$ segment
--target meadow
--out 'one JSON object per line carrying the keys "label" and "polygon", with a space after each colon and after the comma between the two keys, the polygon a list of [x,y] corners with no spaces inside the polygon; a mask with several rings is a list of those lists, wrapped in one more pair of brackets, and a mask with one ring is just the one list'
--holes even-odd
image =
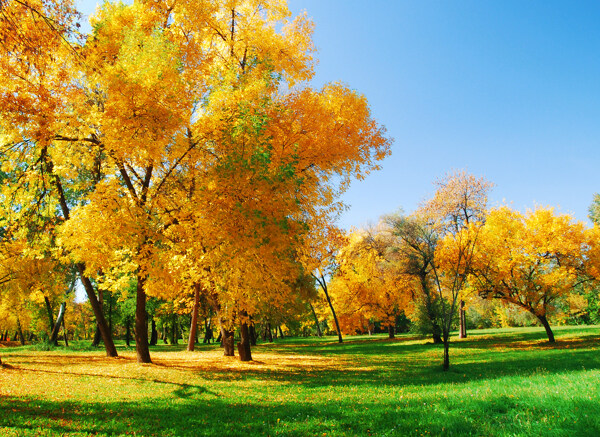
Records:
{"label": "meadow", "polygon": [[134,350],[119,344],[119,359],[106,358],[102,349],[89,349],[86,343],[76,343],[71,347],[42,351],[33,346],[0,348],[0,356],[4,364],[0,371],[0,436],[107,436],[124,435],[147,436],[369,436],[407,435],[600,436],[600,326],[584,327],[556,327],[557,344],[549,344],[541,327],[470,331],[468,339],[454,339],[451,346],[451,369],[442,372],[442,348],[427,339],[406,334],[391,341],[382,336],[350,336],[340,345],[333,338],[287,338],[252,348],[254,361],[246,364],[223,356],[219,345],[202,345],[194,352],[186,352],[183,346],[162,345],[151,348],[153,364],[137,365]]}

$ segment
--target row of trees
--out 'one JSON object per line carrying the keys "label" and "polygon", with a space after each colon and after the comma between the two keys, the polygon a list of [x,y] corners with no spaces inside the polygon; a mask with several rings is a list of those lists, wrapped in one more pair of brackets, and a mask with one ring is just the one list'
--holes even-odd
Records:
{"label": "row of trees", "polygon": [[238,349],[242,359],[250,359],[249,334],[253,321],[285,312],[314,293],[305,278],[318,268],[327,244],[328,227],[342,206],[337,199],[353,178],[362,178],[389,154],[391,141],[371,116],[365,97],[337,82],[314,91],[306,84],[313,74],[312,22],[302,15],[292,20],[284,0],[137,1],[130,5],[104,2],[91,19],[92,32],[80,35],[79,15],[70,0],[24,0],[0,2],[0,152],[2,157],[0,199],[0,269],[2,310],[20,317],[26,301],[65,295],[76,275],[85,290],[108,356],[118,355],[99,296],[106,292],[134,299],[135,317],[133,326],[138,362],[150,363],[147,297],[152,296],[171,303],[190,298],[194,322],[203,301],[217,314],[227,355],[233,353],[233,334],[236,327],[242,332]]}
{"label": "row of trees", "polygon": [[425,322],[435,341],[444,344],[444,369],[449,367],[449,335],[457,316],[463,337],[465,318],[464,311],[465,301],[473,302],[480,298],[497,299],[503,303],[517,306],[533,315],[545,329],[550,342],[556,341],[548,320],[549,314],[571,297],[594,291],[599,275],[600,230],[596,227],[587,230],[583,223],[576,222],[568,215],[558,214],[551,208],[537,208],[524,214],[505,206],[487,209],[487,196],[491,183],[463,172],[455,172],[437,183],[438,188],[434,196],[411,215],[396,214],[384,217],[376,228],[351,232],[337,257],[339,268],[333,278],[330,288],[346,323],[362,326],[375,319],[387,324],[392,336],[397,317],[403,312],[411,318]]}

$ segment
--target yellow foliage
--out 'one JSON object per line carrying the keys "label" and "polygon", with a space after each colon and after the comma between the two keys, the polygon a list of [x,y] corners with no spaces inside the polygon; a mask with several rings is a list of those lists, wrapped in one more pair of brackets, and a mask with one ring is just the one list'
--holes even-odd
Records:
{"label": "yellow foliage", "polygon": [[553,301],[569,293],[577,282],[584,264],[585,232],[583,224],[574,222],[569,215],[558,215],[550,208],[539,208],[524,215],[507,207],[500,207],[490,211],[485,225],[481,230],[478,241],[471,284],[480,293],[489,297],[496,297],[519,306],[538,316],[545,316]]}

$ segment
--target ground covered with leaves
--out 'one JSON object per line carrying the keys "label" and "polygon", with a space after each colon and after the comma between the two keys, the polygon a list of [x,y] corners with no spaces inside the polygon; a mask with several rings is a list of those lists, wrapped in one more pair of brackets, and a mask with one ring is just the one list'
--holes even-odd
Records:
{"label": "ground covered with leaves", "polygon": [[442,348],[425,339],[407,335],[389,341],[383,337],[348,337],[343,345],[337,344],[332,337],[287,339],[255,347],[251,364],[223,357],[218,345],[202,346],[195,352],[185,352],[182,346],[158,346],[152,350],[153,365],[137,365],[134,351],[121,346],[119,359],[105,358],[102,350],[90,350],[82,346],[41,352],[34,347],[0,347],[0,356],[4,364],[0,371],[0,436],[41,436],[136,435],[140,436],[307,435],[329,436],[380,435],[465,435],[600,436],[600,327],[557,327],[557,344],[549,345],[541,328],[472,331],[467,339],[452,342],[450,372],[441,371]]}

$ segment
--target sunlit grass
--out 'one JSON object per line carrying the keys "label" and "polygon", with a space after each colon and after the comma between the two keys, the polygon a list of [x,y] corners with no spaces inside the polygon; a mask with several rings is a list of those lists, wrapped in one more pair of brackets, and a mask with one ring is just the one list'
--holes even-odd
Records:
{"label": "sunlit grass", "polygon": [[428,340],[408,335],[391,341],[382,337],[348,337],[343,345],[337,344],[334,338],[293,338],[253,348],[254,362],[244,363],[223,356],[220,347],[201,345],[196,352],[184,352],[184,346],[156,346],[152,351],[153,365],[137,365],[134,350],[119,346],[120,359],[106,359],[102,350],[38,351],[28,348],[0,348],[0,355],[6,366],[0,370],[0,436],[104,435],[209,436],[244,435],[476,435],[516,435],[547,436],[600,435],[600,327],[557,327],[557,345],[547,344],[543,329],[523,329],[472,331],[467,339],[454,341],[451,350],[451,370],[444,373],[441,368],[442,349]]}

